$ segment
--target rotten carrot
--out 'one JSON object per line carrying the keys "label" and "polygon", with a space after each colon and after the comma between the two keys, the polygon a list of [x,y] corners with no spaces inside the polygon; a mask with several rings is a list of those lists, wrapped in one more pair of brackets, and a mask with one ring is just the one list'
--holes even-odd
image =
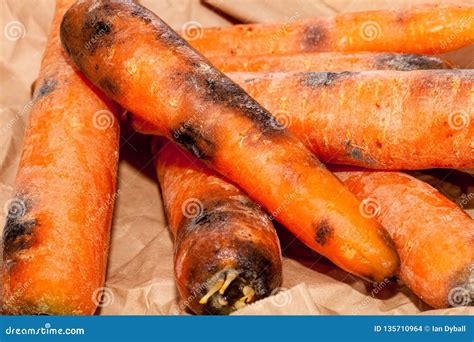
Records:
{"label": "rotten carrot", "polygon": [[474,43],[474,6],[466,4],[422,4],[396,10],[382,10],[339,14],[333,17],[298,20],[274,24],[247,24],[224,27],[203,29],[198,36],[190,37],[190,44],[206,56],[221,55],[232,55],[236,56],[261,54],[261,55],[306,52],[339,51],[344,52],[373,51],[385,51],[424,54],[437,54],[458,49]]}
{"label": "rotten carrot", "polygon": [[357,170],[345,171],[340,168],[334,168],[336,176],[361,200],[361,211],[378,220],[389,232],[399,253],[401,261],[399,276],[413,292],[428,304],[435,308],[472,305],[474,301],[472,286],[474,279],[474,221],[461,209],[428,184],[401,172]]}
{"label": "rotten carrot", "polygon": [[157,149],[156,168],[169,225],[174,237],[174,257],[175,278],[180,295],[184,304],[197,314],[227,314],[257,300],[268,296],[280,285],[282,276],[281,253],[278,238],[271,222],[266,214],[240,190],[216,173],[208,168],[196,158],[170,141],[161,141]]}
{"label": "rotten carrot", "polygon": [[378,71],[347,72],[260,73],[228,73],[230,77],[239,84],[264,107],[271,112],[282,122],[324,162],[353,165],[374,169],[470,168],[474,168],[474,71],[465,69],[455,70]]}
{"label": "rotten carrot", "polygon": [[119,126],[112,113],[116,113],[116,107],[108,102],[82,77],[64,52],[59,39],[59,27],[63,15],[74,0],[58,0],[56,10],[34,95],[14,189],[14,197],[9,202],[9,208],[3,236],[3,312],[10,314],[45,314],[60,315],[93,314],[100,300],[105,276],[109,242],[109,231],[115,194],[115,181],[118,158]]}
{"label": "rotten carrot", "polygon": [[[339,266],[352,273],[378,282],[394,274],[399,266],[399,259],[386,232],[376,221],[363,217],[359,211],[359,201],[317,159],[309,150],[268,112],[227,77],[213,67],[155,14],[136,3],[117,1],[82,1],[75,4],[65,15],[61,27],[61,37],[66,49],[82,73],[132,113],[133,125],[138,132],[167,136],[242,188],[252,198],[262,205],[308,246],[326,256]],[[84,45],[94,41],[91,49],[84,51]],[[293,201],[285,201],[285,196],[292,196]]]}
{"label": "rotten carrot", "polygon": [[448,69],[452,68],[452,64],[448,61],[440,57],[424,55],[391,53],[379,53],[367,52],[351,53],[329,52],[323,52],[321,53],[299,53],[283,55],[263,55],[241,56],[210,56],[210,60],[221,72],[267,72],[330,71],[334,72],[339,71],[372,70],[395,70],[406,71],[424,69]]}

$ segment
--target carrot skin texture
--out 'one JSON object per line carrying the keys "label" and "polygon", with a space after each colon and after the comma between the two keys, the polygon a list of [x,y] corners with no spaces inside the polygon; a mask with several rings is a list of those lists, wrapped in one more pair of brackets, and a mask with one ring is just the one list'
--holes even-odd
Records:
{"label": "carrot skin texture", "polygon": [[[244,296],[243,291],[246,286],[252,288],[255,293],[250,301],[266,297],[281,284],[282,273],[281,254],[278,238],[270,220],[262,210],[237,188],[219,175],[207,168],[197,159],[170,141],[162,142],[156,161],[156,169],[163,196],[164,204],[170,228],[175,238],[175,277],[181,297],[192,311],[197,314],[228,314],[236,309],[235,304]],[[215,282],[216,275],[220,279],[232,272],[237,272],[238,276],[222,294],[216,293],[204,305],[198,302]],[[228,304],[221,305],[222,300]]]}
{"label": "carrot skin texture", "polygon": [[455,70],[378,71],[347,72],[263,73],[228,73],[230,77],[239,84],[264,107],[276,115],[323,162],[352,165],[375,169],[385,169],[474,168],[474,71],[466,69]]}
{"label": "carrot skin texture", "polygon": [[379,70],[395,70],[406,71],[422,69],[452,69],[452,64],[446,60],[436,56],[432,56],[411,54],[363,52],[353,53],[329,52],[319,52],[314,53],[298,53],[283,55],[222,56],[211,56],[209,59],[219,70],[226,73],[231,72],[282,72],[329,71],[333,72],[342,71]]}
{"label": "carrot skin texture", "polygon": [[377,220],[389,231],[401,258],[399,276],[414,293],[434,308],[441,308],[453,305],[472,305],[474,301],[473,297],[455,301],[457,297],[468,292],[474,277],[474,221],[461,209],[428,184],[401,172],[363,171],[336,171],[335,175],[361,200],[366,200],[367,210],[377,214]]}
{"label": "carrot skin texture", "polygon": [[116,108],[85,83],[63,50],[59,38],[59,27],[62,16],[73,1],[61,0],[57,2],[55,15],[41,67],[25,137],[22,154],[14,188],[15,197],[11,205],[3,235],[3,312],[10,314],[25,314],[84,315],[93,314],[99,298],[93,298],[97,289],[103,286],[105,275],[109,241],[109,230],[111,222],[118,157],[119,127],[117,121],[111,123],[110,127],[104,130],[97,130],[98,120],[111,119],[108,111],[107,118],[97,119],[94,114],[105,110],[114,112]]}
{"label": "carrot skin texture", "polygon": [[373,51],[388,51],[406,53],[437,54],[462,48],[474,42],[474,6],[449,4],[443,5],[433,5],[425,4],[397,10],[385,10],[339,14],[328,18],[315,18],[284,23],[270,24],[247,24],[216,28],[205,28],[199,38],[190,40],[190,44],[206,56],[221,55],[231,55],[235,56],[279,54],[305,52],[339,51],[344,52]]}
{"label": "carrot skin texture", "polygon": [[[399,259],[386,232],[374,221],[360,215],[358,201],[291,133],[279,124],[269,112],[264,109],[229,79],[208,64],[202,57],[156,16],[138,4],[112,1],[106,3],[85,1],[75,5],[67,12],[62,23],[61,36],[66,49],[83,73],[111,97],[133,113],[134,126],[139,132],[167,136],[238,185],[271,213],[278,212],[276,217],[311,248],[326,256],[342,268],[357,275],[379,281],[394,274],[398,267]],[[106,32],[89,51],[84,52],[83,46],[97,35],[98,29]],[[281,198],[291,194],[296,199],[287,203]]]}

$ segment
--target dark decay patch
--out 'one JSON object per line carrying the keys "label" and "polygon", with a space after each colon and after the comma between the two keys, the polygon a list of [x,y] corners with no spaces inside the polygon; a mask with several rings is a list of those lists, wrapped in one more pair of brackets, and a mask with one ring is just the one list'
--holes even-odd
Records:
{"label": "dark decay patch", "polygon": [[118,85],[114,80],[107,76],[105,76],[101,78],[98,83],[99,87],[103,89],[106,92],[110,94],[115,95],[118,93],[119,93],[120,89]]}
{"label": "dark decay patch", "polygon": [[54,91],[57,85],[57,81],[53,79],[49,78],[46,78],[40,88],[38,89],[36,97],[36,100],[38,100]]}
{"label": "dark decay patch", "polygon": [[211,69],[207,71],[203,71],[197,63],[192,72],[187,73],[185,76],[186,82],[196,91],[202,94],[203,98],[207,101],[211,101],[216,104],[237,109],[259,126],[262,133],[269,134],[281,134],[287,131],[285,127],[280,123],[266,110],[262,107],[241,88],[231,80],[218,72]]}
{"label": "dark decay patch", "polygon": [[335,83],[335,82],[343,79],[352,77],[358,73],[356,72],[306,72],[300,73],[302,76],[302,81],[304,85],[314,88],[320,87],[329,86]]}
{"label": "dark decay patch", "polygon": [[306,51],[314,51],[319,49],[317,48],[326,43],[328,37],[328,33],[326,28],[321,25],[317,24],[309,24],[304,30],[302,37],[301,44],[305,52]]}
{"label": "dark decay patch", "polygon": [[333,229],[329,224],[328,220],[322,219],[317,226],[316,231],[315,241],[322,246],[324,245],[329,241],[333,234]]}
{"label": "dark decay patch", "polygon": [[376,56],[376,64],[378,69],[390,69],[402,71],[420,70],[431,69],[441,69],[445,68],[443,62],[439,59],[435,57],[418,55],[414,54],[400,54],[387,53]]}
{"label": "dark decay patch", "polygon": [[137,5],[138,6],[133,6],[133,8],[131,12],[130,13],[131,16],[139,18],[147,24],[151,23],[152,22],[152,18],[150,17],[149,13],[146,9],[142,7]]}
{"label": "dark decay patch", "polygon": [[205,160],[211,160],[215,152],[215,146],[214,142],[205,136],[196,128],[187,122],[185,123],[181,123],[179,127],[171,131],[171,135],[174,141],[182,146],[187,150],[200,159]]}
{"label": "dark decay patch", "polygon": [[36,219],[25,220],[24,218],[31,207],[31,203],[23,196],[18,195],[13,201],[9,209],[3,233],[3,239],[5,255],[8,256],[23,249],[28,248],[30,239],[34,229],[38,224]]}
{"label": "dark decay patch", "polygon": [[[83,40],[85,43],[85,49],[89,51],[90,55],[94,53],[98,47],[110,47],[114,42],[114,37],[115,37],[112,23],[113,17],[119,13],[110,3],[106,3],[92,11],[88,11],[85,13],[82,30]],[[66,27],[64,27],[65,31]]]}
{"label": "dark decay patch", "polygon": [[[370,164],[374,164],[377,162],[371,156],[367,154],[367,155],[362,152],[364,151],[359,148],[360,147],[352,146],[352,145],[350,140],[347,140],[345,144],[345,148],[346,154],[350,156],[352,158],[358,161],[361,161]],[[377,143],[381,145],[381,141]]]}

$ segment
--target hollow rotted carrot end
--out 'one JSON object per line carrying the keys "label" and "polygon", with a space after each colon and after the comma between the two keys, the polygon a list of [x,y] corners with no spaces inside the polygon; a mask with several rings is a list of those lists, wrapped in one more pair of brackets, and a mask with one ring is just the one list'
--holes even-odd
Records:
{"label": "hollow rotted carrot end", "polygon": [[217,272],[208,282],[206,294],[200,298],[199,303],[205,307],[204,311],[216,314],[228,314],[249,304],[256,300],[255,290],[253,288],[244,278],[239,275],[239,272],[234,269],[228,269],[228,270]]}

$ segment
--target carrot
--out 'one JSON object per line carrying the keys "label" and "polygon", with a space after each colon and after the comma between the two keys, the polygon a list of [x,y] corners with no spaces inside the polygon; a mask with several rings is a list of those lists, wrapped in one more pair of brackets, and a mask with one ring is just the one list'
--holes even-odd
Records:
{"label": "carrot", "polygon": [[461,70],[377,71],[322,73],[233,73],[227,74],[282,122],[324,162],[362,166],[373,169],[385,169],[470,168],[474,167],[474,111],[473,92],[474,70]]}
{"label": "carrot", "polygon": [[474,301],[471,285],[474,279],[474,221],[462,210],[429,185],[406,174],[399,172],[365,171],[345,171],[339,167],[335,173],[362,202],[361,210],[370,216],[375,217],[389,232],[400,255],[401,263],[399,275],[409,288],[429,305],[436,308],[451,306],[472,305]]}
{"label": "carrot", "polygon": [[99,302],[105,275],[109,241],[109,229],[112,217],[118,156],[119,126],[111,113],[117,110],[83,80],[63,51],[59,38],[59,28],[62,16],[74,0],[58,0],[56,10],[33,99],[19,167],[14,188],[14,197],[9,203],[9,209],[3,236],[3,312],[11,314],[52,314],[56,315],[93,314]]}
{"label": "carrot", "polygon": [[446,60],[439,57],[422,55],[390,53],[378,53],[364,52],[354,53],[325,52],[321,53],[298,53],[286,55],[264,55],[242,56],[211,56],[210,60],[221,72],[286,72],[309,71],[333,71],[366,70],[387,69],[405,71],[423,69],[452,69],[452,64]]}
{"label": "carrot", "polygon": [[[167,136],[239,186],[310,247],[326,256],[342,268],[357,275],[378,281],[390,276],[396,271],[399,261],[388,236],[379,224],[360,215],[358,200],[287,130],[275,120],[273,116],[224,75],[215,69],[157,16],[136,3],[115,1],[84,1],[75,4],[66,14],[61,25],[61,37],[66,49],[84,74],[125,108],[132,112],[133,127],[140,132]],[[104,32],[89,51],[84,51],[83,46],[97,36],[99,32]]]}
{"label": "carrot", "polygon": [[474,42],[474,5],[438,4],[423,4],[396,10],[382,10],[339,14],[333,17],[289,21],[285,23],[269,24],[248,24],[214,28],[207,28],[189,38],[191,45],[207,56],[220,55],[235,55],[278,54],[304,52],[338,51],[345,52],[370,51],[384,51],[425,54],[437,54],[461,48]]}
{"label": "carrot", "polygon": [[271,294],[281,284],[281,253],[278,238],[271,222],[265,213],[240,190],[219,175],[209,169],[195,157],[184,151],[173,143],[167,141],[162,144],[156,160],[156,168],[168,221],[175,240],[175,277],[180,295],[186,305],[196,314],[227,314],[239,308]]}

